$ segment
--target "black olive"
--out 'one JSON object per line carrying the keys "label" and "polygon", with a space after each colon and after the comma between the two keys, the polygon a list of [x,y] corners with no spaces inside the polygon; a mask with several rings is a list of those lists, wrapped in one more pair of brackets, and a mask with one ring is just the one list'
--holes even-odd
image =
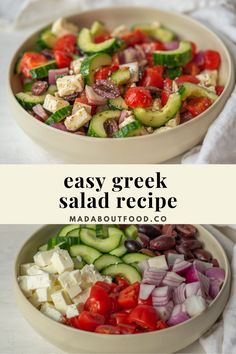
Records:
{"label": "black olive", "polygon": [[140,232],[146,235],[151,239],[153,239],[160,235],[161,235],[161,231],[159,225],[142,224],[138,226],[139,233]]}
{"label": "black olive", "polygon": [[132,253],[140,251],[142,248],[142,246],[138,241],[134,240],[125,240],[124,244],[127,250]]}

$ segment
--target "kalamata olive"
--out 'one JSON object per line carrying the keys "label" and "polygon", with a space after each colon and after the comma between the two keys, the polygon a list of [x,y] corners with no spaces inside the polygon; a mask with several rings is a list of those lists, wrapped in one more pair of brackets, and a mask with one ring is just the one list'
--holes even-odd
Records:
{"label": "kalamata olive", "polygon": [[178,233],[181,237],[190,238],[194,236],[195,236],[196,232],[196,228],[192,225],[187,225],[188,224],[184,225],[176,225],[176,229]]}
{"label": "kalamata olive", "polygon": [[150,240],[148,236],[142,233],[140,233],[138,234],[140,239],[142,243],[143,248],[144,247],[148,247],[149,245]]}
{"label": "kalamata olive", "polygon": [[164,251],[173,248],[175,245],[175,238],[174,238],[171,236],[166,235],[162,235],[150,241],[150,248],[156,250],[160,251]]}
{"label": "kalamata olive", "polygon": [[138,252],[141,248],[142,250],[142,246],[138,241],[134,240],[125,240],[124,244],[126,248],[129,252]]}
{"label": "kalamata olive", "polygon": [[211,262],[212,258],[212,254],[210,252],[203,249],[197,249],[193,251],[194,256],[199,260],[209,262]]}
{"label": "kalamata olive", "polygon": [[181,243],[180,245],[176,245],[176,249],[178,253],[183,254],[186,260],[193,259],[194,257],[191,251],[188,247],[184,246]]}
{"label": "kalamata olive", "polygon": [[172,232],[174,231],[175,225],[169,224],[165,224],[164,226],[163,224],[162,230],[162,234],[163,234],[167,235],[172,236]]}
{"label": "kalamata olive", "polygon": [[142,253],[152,257],[156,256],[156,254],[152,251],[146,248],[143,248],[139,251]]}
{"label": "kalamata olive", "polygon": [[181,243],[184,247],[185,246],[191,250],[202,248],[202,244],[199,240],[193,239],[185,239],[183,238]]}
{"label": "kalamata olive", "polygon": [[151,239],[153,239],[160,235],[161,235],[161,228],[162,227],[158,228],[157,227],[153,225],[142,224],[138,226],[139,232],[143,233],[149,237]]}
{"label": "kalamata olive", "polygon": [[213,267],[220,267],[217,259],[213,259],[212,262]]}

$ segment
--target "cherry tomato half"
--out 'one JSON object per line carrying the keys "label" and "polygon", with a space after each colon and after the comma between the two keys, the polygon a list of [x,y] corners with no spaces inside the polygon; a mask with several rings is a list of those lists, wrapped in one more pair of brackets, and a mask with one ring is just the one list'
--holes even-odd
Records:
{"label": "cherry tomato half", "polygon": [[20,62],[20,70],[23,74],[25,77],[30,78],[32,77],[30,73],[30,70],[38,66],[42,65],[48,61],[45,56],[39,53],[31,52],[25,52]]}
{"label": "cherry tomato half", "polygon": [[98,328],[97,326],[95,331],[96,333],[109,334],[121,334],[121,332],[118,327],[117,327],[110,325],[99,325]]}
{"label": "cherry tomato half", "polygon": [[141,44],[147,41],[148,39],[147,35],[139,29],[137,29],[133,31],[121,36],[122,40],[124,40],[125,41],[127,46],[134,46],[140,44]]}
{"label": "cherry tomato half", "polygon": [[122,323],[123,324],[129,324],[128,318],[129,316],[130,315],[125,312],[116,312],[111,314],[109,319],[109,323],[113,325],[118,325]]}
{"label": "cherry tomato half", "polygon": [[101,43],[111,38],[111,35],[107,33],[104,33],[100,34],[96,36],[95,35],[94,42],[97,43]]}
{"label": "cherry tomato half", "polygon": [[193,98],[188,101],[186,105],[186,108],[194,117],[200,114],[205,111],[208,107],[210,107],[212,103],[210,99],[206,97],[200,97],[198,98]]}
{"label": "cherry tomato half", "polygon": [[70,54],[74,53],[76,48],[76,36],[72,34],[68,34],[59,38],[56,42],[53,48],[54,51],[59,51]]}
{"label": "cherry tomato half", "polygon": [[224,86],[220,85],[218,85],[215,87],[216,93],[219,97],[220,96],[224,90]]}
{"label": "cherry tomato half", "polygon": [[177,78],[175,80],[176,83],[179,84],[186,82],[195,83],[193,84],[198,84],[200,81],[195,77],[191,75],[182,75]]}
{"label": "cherry tomato half", "polygon": [[170,78],[166,78],[164,81],[164,87],[162,92],[161,99],[162,106],[164,106],[167,102],[169,97],[172,92],[172,85],[173,81]]}
{"label": "cherry tomato half", "polygon": [[155,330],[157,325],[158,317],[156,311],[153,306],[143,305],[139,305],[133,309],[129,315],[129,318],[130,322],[134,323],[143,328],[150,330]]}
{"label": "cherry tomato half", "polygon": [[117,327],[120,331],[120,333],[125,334],[131,334],[135,333],[136,329],[136,325],[134,324],[124,324],[122,323],[117,326]]}
{"label": "cherry tomato half", "polygon": [[213,70],[217,70],[219,67],[221,62],[221,58],[219,52],[212,50],[208,50],[204,52],[204,62],[205,60],[204,67],[206,69]]}
{"label": "cherry tomato half", "polygon": [[65,52],[61,51],[54,51],[54,54],[57,66],[59,67],[57,68],[62,68],[69,67],[71,62],[73,59],[73,57],[69,54]]}
{"label": "cherry tomato half", "polygon": [[105,316],[112,310],[112,306],[113,306],[112,300],[109,296],[108,292],[102,287],[98,285],[93,285],[90,292],[90,295],[86,302],[84,307],[86,311],[88,311],[94,313],[98,313]]}
{"label": "cherry tomato half", "polygon": [[152,97],[149,91],[149,90],[146,89],[141,87],[132,87],[127,90],[125,96],[125,101],[128,106],[132,108],[140,107],[145,108],[150,106],[152,102]]}
{"label": "cherry tomato half", "polygon": [[107,66],[103,67],[96,72],[94,77],[96,81],[97,80],[106,80],[111,73],[119,69],[119,65],[115,64],[114,64],[110,66]]}
{"label": "cherry tomato half", "polygon": [[120,292],[118,299],[118,304],[123,308],[132,308],[136,306],[138,302],[138,300],[140,285],[137,281],[136,283],[135,283],[124,289]]}
{"label": "cherry tomato half", "polygon": [[146,68],[143,74],[142,78],[140,82],[140,86],[146,87],[147,86],[151,86],[156,87],[162,89],[163,87],[164,80],[160,74],[159,73],[159,68],[156,69],[156,67]]}
{"label": "cherry tomato half", "polygon": [[79,316],[75,317],[74,317],[69,320],[72,327],[87,331],[94,332],[97,326],[101,325],[105,323],[105,319],[103,315],[91,313],[87,311],[83,311]]}
{"label": "cherry tomato half", "polygon": [[168,327],[167,323],[163,320],[158,320],[157,323],[156,329],[159,330],[163,329],[168,328]]}

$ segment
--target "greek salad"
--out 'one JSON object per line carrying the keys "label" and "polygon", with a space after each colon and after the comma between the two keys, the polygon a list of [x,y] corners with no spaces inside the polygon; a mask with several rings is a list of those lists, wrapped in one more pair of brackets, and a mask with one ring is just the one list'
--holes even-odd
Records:
{"label": "greek salad", "polygon": [[45,315],[54,320],[71,327],[86,331],[108,334],[136,334],[165,329],[179,324],[205,311],[220,291],[225,279],[225,272],[198,238],[198,232],[196,227],[192,225],[74,225],[63,226],[58,234],[50,238],[47,244],[42,245],[34,256],[32,262],[21,265],[18,280],[20,288],[31,303]]}
{"label": "greek salad", "polygon": [[23,91],[16,94],[16,99],[31,115],[45,124],[64,131],[87,136],[103,138],[120,138],[144,135],[162,132],[177,126],[194,118],[203,112],[213,104],[225,88],[218,83],[218,77],[221,60],[220,53],[212,49],[204,50],[198,50],[195,43],[177,37],[177,35],[157,22],[135,24],[130,28],[122,24],[111,30],[103,23],[99,21],[93,22],[90,28],[80,28],[62,17],[40,33],[34,50],[23,52],[16,65],[16,73],[20,76],[23,86]]}

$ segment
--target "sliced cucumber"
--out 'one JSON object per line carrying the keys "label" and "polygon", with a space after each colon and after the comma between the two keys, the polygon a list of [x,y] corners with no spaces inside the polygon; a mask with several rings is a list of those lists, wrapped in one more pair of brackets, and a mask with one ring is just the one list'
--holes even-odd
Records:
{"label": "sliced cucumber", "polygon": [[182,69],[181,67],[177,67],[175,68],[168,68],[166,74],[167,72],[167,76],[171,79],[173,80],[178,77],[182,74]]}
{"label": "sliced cucumber", "polygon": [[86,83],[90,85],[93,84],[94,80],[94,75],[96,70],[103,66],[111,65],[112,61],[112,59],[110,55],[103,53],[99,53],[92,55],[85,58],[82,63],[80,68],[80,72],[81,74],[84,78]]}
{"label": "sliced cucumber", "polygon": [[128,108],[128,106],[126,104],[124,99],[120,96],[119,97],[112,99],[110,99],[108,100],[108,104],[109,108],[114,109],[123,110],[127,110]]}
{"label": "sliced cucumber", "polygon": [[80,233],[80,228],[76,228],[78,229],[74,229],[68,232],[66,236],[73,237],[79,237]]}
{"label": "sliced cucumber", "polygon": [[100,238],[104,238],[103,239],[108,237],[108,225],[102,225],[98,224],[97,226],[96,224],[96,237]]}
{"label": "sliced cucumber", "polygon": [[83,260],[79,261],[77,257],[72,257],[73,263],[74,263],[74,267],[75,269],[79,269],[79,270],[83,268],[86,264]]}
{"label": "sliced cucumber", "polygon": [[48,29],[43,30],[40,35],[39,39],[37,41],[37,45],[42,49],[49,48],[53,48],[57,40],[57,37],[52,33],[50,28],[46,28]]}
{"label": "sliced cucumber", "polygon": [[118,138],[129,137],[135,134],[135,132],[141,128],[141,123],[137,120],[135,120],[127,124],[118,130],[114,135],[115,138]]}
{"label": "sliced cucumber", "polygon": [[30,92],[19,92],[21,93],[17,93],[15,96],[19,103],[26,109],[30,109],[37,104],[43,104],[45,99],[45,94],[37,96],[31,94],[33,93]]}
{"label": "sliced cucumber", "polygon": [[150,258],[150,256],[140,253],[130,253],[126,254],[126,255],[122,257],[123,262],[127,263],[128,264],[136,263],[137,262],[141,262]]}
{"label": "sliced cucumber", "polygon": [[127,250],[125,246],[124,247],[124,242],[126,239],[125,235],[123,233],[119,247],[116,248],[110,252],[110,254],[118,257],[122,257],[123,255],[127,253]]}
{"label": "sliced cucumber", "polygon": [[184,100],[188,98],[189,97],[206,97],[214,101],[219,97],[212,91],[199,85],[187,82],[181,85],[182,96],[182,100]]}
{"label": "sliced cucumber", "polygon": [[155,24],[143,23],[139,24],[135,24],[137,25],[133,26],[133,29],[139,29],[153,38],[161,41],[162,42],[168,42],[172,41],[175,37],[174,33],[168,29],[163,27],[161,27]]}
{"label": "sliced cucumber", "polygon": [[37,79],[44,78],[48,76],[48,72],[51,68],[52,69],[56,68],[56,62],[57,61],[53,60],[48,62],[47,63],[34,68],[30,70],[30,74],[31,74],[33,79]]}
{"label": "sliced cucumber", "polygon": [[125,235],[129,238],[133,239],[137,239],[138,235],[138,228],[134,225],[129,225],[124,231]]}
{"label": "sliced cucumber", "polygon": [[84,224],[82,228],[94,230],[96,230],[96,224],[85,224],[85,226]]}
{"label": "sliced cucumber", "polygon": [[115,49],[116,45],[116,38],[112,38],[104,41],[105,42],[99,43],[94,43],[92,34],[88,28],[82,28],[78,36],[78,38],[77,43],[80,49],[85,53],[90,54],[97,53],[101,52],[110,53]]}
{"label": "sliced cucumber", "polygon": [[104,23],[100,21],[94,21],[92,24],[90,31],[91,35],[94,37],[103,33],[106,31]]}
{"label": "sliced cucumber", "polygon": [[70,247],[70,255],[73,257],[80,256],[85,262],[89,264],[93,264],[97,258],[101,256],[101,254],[98,250],[91,247],[89,247],[85,245],[75,245]]}
{"label": "sliced cucumber", "polygon": [[134,110],[134,114],[137,119],[144,125],[146,126],[150,126],[156,128],[160,127],[166,124],[170,119],[174,117],[180,108],[181,106],[181,96],[179,92],[174,92],[176,93],[171,94],[166,104],[162,109],[158,111],[154,111],[150,109],[136,108]]}
{"label": "sliced cucumber", "polygon": [[61,108],[54,113],[50,116],[49,117],[45,122],[46,124],[51,125],[55,123],[57,123],[63,120],[68,116],[71,114],[72,110],[72,106],[68,105]]}
{"label": "sliced cucumber", "polygon": [[141,282],[141,276],[139,272],[133,267],[127,264],[119,263],[121,264],[111,265],[107,267],[108,268],[103,269],[102,274],[104,275],[108,275],[114,277],[117,275],[119,275],[127,279],[131,284],[137,282]]}
{"label": "sliced cucumber", "polygon": [[106,111],[105,111],[95,114],[90,122],[88,133],[89,136],[105,138],[107,137],[107,134],[104,128],[104,124],[107,120],[112,119],[118,119],[120,115],[120,111],[118,110],[108,110]]}
{"label": "sliced cucumber", "polygon": [[23,92],[30,92],[32,89],[32,87],[34,83],[34,81],[30,81],[32,80],[28,81],[25,81],[23,85]]}
{"label": "sliced cucumber", "polygon": [[80,238],[78,237],[71,237],[67,235],[68,236],[56,236],[51,238],[48,242],[48,248],[49,250],[54,248],[57,246],[62,247],[60,248],[68,249],[72,246],[74,245],[78,245],[80,242]]}
{"label": "sliced cucumber", "polygon": [[112,76],[111,74],[110,78],[115,84],[119,86],[120,85],[126,84],[130,81],[131,77],[131,75],[130,71],[128,67],[124,67],[112,73]]}
{"label": "sliced cucumber", "polygon": [[43,252],[48,250],[48,244],[43,244],[43,245],[39,247],[38,251],[39,251]]}
{"label": "sliced cucumber", "polygon": [[175,50],[165,51],[155,51],[153,54],[154,61],[155,65],[163,65],[168,67],[169,68],[180,66],[182,66],[189,62],[192,58],[192,50],[191,43],[187,41],[182,41],[179,43],[179,47]]}
{"label": "sliced cucumber", "polygon": [[[81,225],[77,224],[74,224],[70,225],[66,225],[62,227],[58,233],[59,238],[60,237],[62,236],[66,236],[72,231],[80,229]],[[78,236],[77,234],[76,236]]]}
{"label": "sliced cucumber", "polygon": [[122,260],[119,258],[115,256],[105,254],[105,255],[100,256],[99,258],[95,260],[94,265],[97,270],[100,271],[105,268],[111,265],[116,264],[122,263]]}
{"label": "sliced cucumber", "polygon": [[113,227],[109,227],[108,230],[108,237],[104,239],[98,238],[96,236],[96,232],[92,230],[86,229],[82,229],[80,233],[80,238],[82,243],[88,246],[92,247],[101,252],[107,253],[114,249],[118,247],[120,243],[122,235],[123,235],[122,231],[117,228]]}

